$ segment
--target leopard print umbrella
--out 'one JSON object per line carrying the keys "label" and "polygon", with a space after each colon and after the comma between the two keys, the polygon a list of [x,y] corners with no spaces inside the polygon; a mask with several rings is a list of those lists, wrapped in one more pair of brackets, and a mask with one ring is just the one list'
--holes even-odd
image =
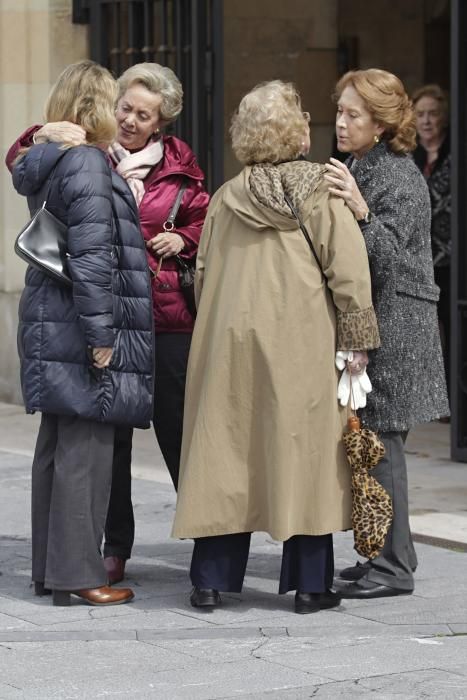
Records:
{"label": "leopard print umbrella", "polygon": [[386,491],[369,472],[381,460],[385,453],[384,445],[373,431],[360,427],[360,422],[357,416],[349,417],[349,431],[343,434],[343,440],[348,458],[352,471],[352,524],[354,535],[354,548],[360,555],[369,559],[375,558],[382,550],[388,530],[392,522],[393,512],[391,498]]}

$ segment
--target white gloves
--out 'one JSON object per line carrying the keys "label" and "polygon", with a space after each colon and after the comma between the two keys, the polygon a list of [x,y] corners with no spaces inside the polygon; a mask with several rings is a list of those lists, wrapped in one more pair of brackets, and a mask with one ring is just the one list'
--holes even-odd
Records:
{"label": "white gloves", "polygon": [[[338,386],[337,397],[343,407],[348,405],[351,393],[351,409],[356,410],[366,406],[366,394],[372,391],[372,386],[365,369],[357,375],[353,374],[351,380],[349,372],[346,367],[347,360],[352,361],[353,355],[353,351],[337,351],[335,362],[338,369],[343,370]],[[352,382],[352,390],[351,392],[350,381]]]}

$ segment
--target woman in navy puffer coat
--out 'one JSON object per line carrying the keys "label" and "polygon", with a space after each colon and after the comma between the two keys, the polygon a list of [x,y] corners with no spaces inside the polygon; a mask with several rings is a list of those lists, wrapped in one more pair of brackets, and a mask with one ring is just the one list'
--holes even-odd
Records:
{"label": "woman in navy puffer coat", "polygon": [[[134,199],[126,184],[109,167],[104,153],[96,147],[81,146],[64,151],[53,143],[34,146],[14,169],[14,185],[19,193],[27,196],[31,211],[36,211],[42,204],[54,166],[47,207],[56,217],[68,223],[69,271],[73,281],[73,289],[61,286],[31,266],[26,274],[26,287],[21,297],[18,344],[21,360],[22,391],[27,411],[80,416],[92,420],[148,428],[152,415],[152,383],[153,345],[151,293],[148,267]],[[91,370],[88,347],[113,347],[111,365],[100,373]]]}
{"label": "woman in navy puffer coat", "polygon": [[[27,412],[43,412],[33,465],[32,490],[33,577],[38,595],[53,589],[56,604],[69,604],[70,592],[93,604],[125,603],[134,596],[129,589],[109,589],[105,584],[107,578],[100,552],[111,485],[115,425],[148,426],[152,416],[153,392],[153,325],[150,277],[134,199],[126,183],[110,168],[105,153],[96,146],[88,145],[65,149],[52,143],[33,146],[17,163],[13,174],[16,190],[27,197],[31,212],[37,210],[47,197],[47,208],[67,226],[68,265],[73,287],[63,287],[38,270],[28,267],[25,289],[20,300],[18,340],[23,394]],[[108,71],[88,60],[66,68],[50,96],[47,109],[49,119],[74,119],[86,130],[88,144],[104,144],[113,138],[116,126],[113,114],[117,86]]]}
{"label": "woman in navy puffer coat", "polygon": [[[111,164],[127,181],[137,202],[143,236],[146,242],[148,259],[152,274],[152,291],[155,335],[155,395],[153,423],[159,445],[173,482],[177,489],[182,433],[186,371],[194,322],[179,284],[177,254],[188,263],[194,264],[209,197],[203,185],[204,176],[190,147],[180,139],[163,134],[164,127],[175,120],[182,110],[183,94],[181,83],[170,68],[154,63],[141,63],[128,68],[118,80],[120,93],[117,105],[117,139],[108,150]],[[107,569],[109,582],[116,583],[123,579],[126,560],[130,558],[134,539],[134,518],[131,497],[131,467],[132,433],[130,429],[118,431],[114,447],[113,481],[105,532],[104,563]],[[33,126],[22,134],[9,150],[6,161],[9,168],[21,148],[31,146],[33,136],[38,141],[62,141],[65,136],[76,145],[82,143],[85,136],[84,130],[75,124],[59,122]],[[172,230],[165,232],[164,227],[182,184],[186,186]]]}

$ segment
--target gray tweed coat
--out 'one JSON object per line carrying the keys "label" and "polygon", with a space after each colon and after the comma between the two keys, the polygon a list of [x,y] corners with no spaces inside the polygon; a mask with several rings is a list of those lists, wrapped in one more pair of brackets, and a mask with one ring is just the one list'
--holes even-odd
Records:
{"label": "gray tweed coat", "polygon": [[371,223],[360,225],[366,243],[372,277],[373,302],[379,324],[381,348],[369,352],[368,373],[374,388],[368,396],[367,407],[361,412],[365,426],[377,431],[405,431],[418,423],[426,422],[449,414],[449,409],[437,317],[437,304],[440,289],[434,283],[433,265],[430,237],[430,198],[425,180],[410,155],[394,155],[383,140],[359,160],[351,158],[347,163],[372,214]]}

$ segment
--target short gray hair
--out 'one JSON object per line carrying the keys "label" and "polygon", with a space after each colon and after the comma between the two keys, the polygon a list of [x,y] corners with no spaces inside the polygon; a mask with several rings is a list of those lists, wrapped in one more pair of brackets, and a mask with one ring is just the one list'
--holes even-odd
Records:
{"label": "short gray hair", "polygon": [[172,122],[177,118],[181,111],[183,106],[183,89],[180,81],[173,71],[169,68],[156,63],[152,63],[147,62],[137,64],[129,68],[122,74],[118,80],[120,95],[120,99],[124,94],[128,88],[135,84],[141,84],[149,91],[162,97],[162,101],[160,109],[161,118],[168,123]]}

